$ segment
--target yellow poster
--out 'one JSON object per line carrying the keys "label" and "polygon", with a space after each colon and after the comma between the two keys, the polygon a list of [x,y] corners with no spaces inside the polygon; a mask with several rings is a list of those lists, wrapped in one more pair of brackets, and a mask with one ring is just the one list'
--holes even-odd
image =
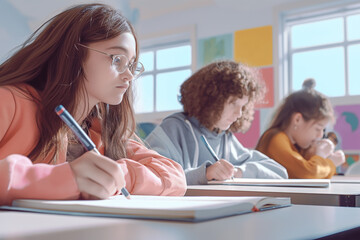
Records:
{"label": "yellow poster", "polygon": [[251,66],[267,66],[272,65],[273,61],[272,59],[273,55],[272,51],[273,51],[272,26],[262,26],[264,27],[253,28],[244,30],[236,31],[234,34],[234,57],[235,61],[245,63]]}

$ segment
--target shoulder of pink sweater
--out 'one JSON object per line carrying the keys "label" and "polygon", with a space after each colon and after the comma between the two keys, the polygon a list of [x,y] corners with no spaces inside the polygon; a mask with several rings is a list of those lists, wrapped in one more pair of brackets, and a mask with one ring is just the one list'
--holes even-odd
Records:
{"label": "shoulder of pink sweater", "polygon": [[[2,127],[10,125],[15,115],[21,113],[21,112],[17,110],[17,106],[19,106],[28,101],[33,101],[33,98],[30,96],[39,97],[39,96],[35,89],[28,85],[24,84],[21,84],[16,86],[6,85],[0,87],[0,112]],[[0,128],[0,141],[3,136]],[[28,110],[32,112],[32,109]]]}
{"label": "shoulder of pink sweater", "polygon": [[0,89],[0,97],[5,96],[2,94],[9,94],[13,95],[14,98],[21,98],[29,100],[33,100],[33,97],[39,99],[39,94],[36,89],[31,86],[32,85],[24,84],[19,84],[15,85],[9,85],[1,86]]}
{"label": "shoulder of pink sweater", "polygon": [[7,128],[11,123],[14,117],[15,113],[15,100],[12,92],[8,89],[4,87],[0,87],[0,115],[1,119],[0,136],[0,140],[2,139],[8,129]]}

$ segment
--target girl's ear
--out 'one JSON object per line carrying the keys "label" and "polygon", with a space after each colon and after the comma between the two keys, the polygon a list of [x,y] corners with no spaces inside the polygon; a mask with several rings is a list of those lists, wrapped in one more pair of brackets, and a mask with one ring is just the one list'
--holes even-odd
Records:
{"label": "girl's ear", "polygon": [[302,114],[298,112],[297,112],[293,114],[292,117],[292,122],[294,126],[298,126],[303,120]]}

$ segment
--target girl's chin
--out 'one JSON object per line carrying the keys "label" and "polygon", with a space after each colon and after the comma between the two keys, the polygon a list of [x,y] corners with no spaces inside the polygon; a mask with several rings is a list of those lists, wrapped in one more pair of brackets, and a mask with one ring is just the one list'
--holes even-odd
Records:
{"label": "girl's chin", "polygon": [[113,99],[110,100],[110,98],[108,101],[104,101],[104,103],[111,105],[118,105],[122,102],[123,98],[123,94],[121,97],[117,97]]}
{"label": "girl's chin", "polygon": [[306,145],[301,146],[299,145],[302,149],[307,149],[311,147],[311,144],[308,144]]}
{"label": "girl's chin", "polygon": [[220,127],[218,128],[222,131],[227,131],[230,127],[231,126],[227,126],[225,127]]}

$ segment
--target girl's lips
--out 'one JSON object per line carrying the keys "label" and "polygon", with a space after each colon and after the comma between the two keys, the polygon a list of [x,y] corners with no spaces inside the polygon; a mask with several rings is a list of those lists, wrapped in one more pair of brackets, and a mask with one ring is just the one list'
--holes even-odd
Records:
{"label": "girl's lips", "polygon": [[115,87],[118,88],[122,88],[126,89],[130,86],[126,84],[122,84],[124,85],[119,85]]}

